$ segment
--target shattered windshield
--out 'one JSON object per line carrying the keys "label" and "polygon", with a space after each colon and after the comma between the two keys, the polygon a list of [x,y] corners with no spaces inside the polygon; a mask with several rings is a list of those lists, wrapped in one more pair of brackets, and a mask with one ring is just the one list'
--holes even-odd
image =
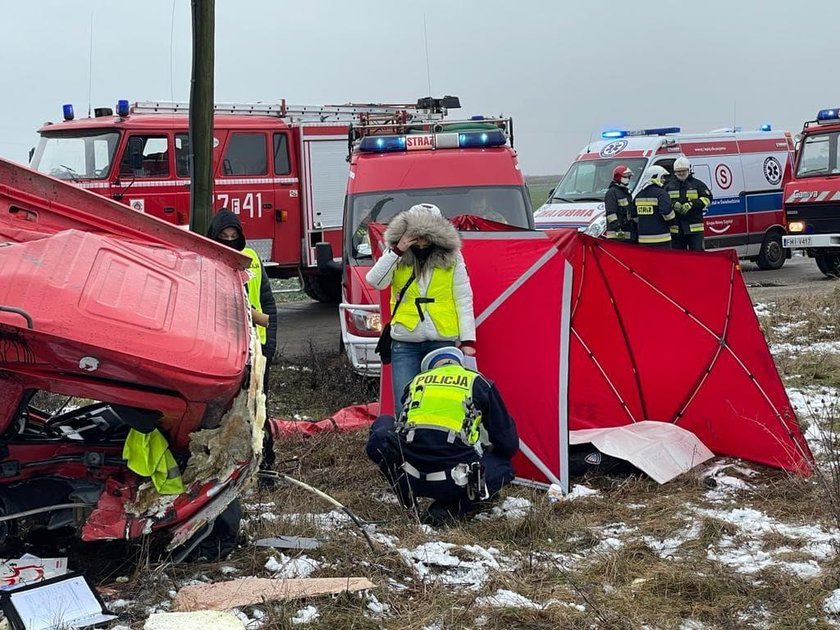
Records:
{"label": "shattered windshield", "polygon": [[108,175],[119,140],[119,131],[98,131],[78,132],[44,133],[33,157],[31,167],[40,172],[64,180],[75,181],[93,179],[104,179]]}
{"label": "shattered windshield", "polygon": [[565,175],[553,193],[551,201],[554,203],[586,201],[602,201],[612,179],[613,170],[620,165],[628,166],[634,174],[630,185],[631,189],[636,185],[648,160],[644,158],[633,158],[631,159],[602,159],[579,161],[574,163]]}
{"label": "shattered windshield", "polygon": [[531,211],[523,189],[515,186],[493,186],[389,191],[354,195],[351,200],[349,236],[351,257],[355,259],[368,259],[372,256],[367,227],[371,221],[386,224],[397,214],[419,203],[430,203],[439,207],[445,216],[472,215],[523,228],[530,228],[529,215]]}

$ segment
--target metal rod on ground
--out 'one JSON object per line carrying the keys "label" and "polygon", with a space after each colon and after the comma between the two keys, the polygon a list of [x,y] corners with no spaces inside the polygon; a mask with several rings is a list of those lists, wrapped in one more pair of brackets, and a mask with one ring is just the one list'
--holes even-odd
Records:
{"label": "metal rod on ground", "polygon": [[345,513],[359,528],[362,532],[368,544],[373,551],[376,551],[372,540],[364,527],[367,523],[358,518],[351,510],[330,496],[320,490],[301,481],[285,474],[272,471],[260,471],[260,475],[269,478],[274,478],[291,483],[311,492],[331,504]]}
{"label": "metal rod on ground", "polygon": [[4,522],[38,514],[65,509],[87,507],[92,507],[94,503],[67,503],[63,504],[59,504],[37,508],[11,514],[0,516],[0,522]]}

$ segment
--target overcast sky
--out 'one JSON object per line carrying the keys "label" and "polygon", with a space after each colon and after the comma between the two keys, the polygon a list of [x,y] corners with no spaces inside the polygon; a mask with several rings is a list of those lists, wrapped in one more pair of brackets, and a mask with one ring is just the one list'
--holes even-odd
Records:
{"label": "overcast sky", "polygon": [[[426,0],[422,2],[384,2],[380,0],[313,0],[293,3],[283,0],[216,0],[216,59],[215,94],[217,102],[276,101],[283,97],[296,104],[415,100],[431,91],[434,95],[453,94],[461,97],[462,114],[501,113],[514,116],[515,141],[524,173],[531,175],[562,173],[587,140],[606,128],[676,126],[695,132],[733,125],[754,128],[765,122],[795,132],[820,109],[840,105],[838,0],[707,0],[703,1],[645,0]],[[62,103],[73,103],[79,118],[92,106],[114,106],[117,100],[188,100],[191,58],[190,2],[186,0],[146,0],[142,2],[32,0],[28,3],[3,1],[0,32],[0,155],[25,163],[41,122],[60,120]]]}

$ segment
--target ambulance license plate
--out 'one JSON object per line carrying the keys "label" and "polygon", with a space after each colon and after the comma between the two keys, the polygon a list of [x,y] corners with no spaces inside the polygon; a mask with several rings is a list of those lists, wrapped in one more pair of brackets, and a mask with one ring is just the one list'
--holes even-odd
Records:
{"label": "ambulance license plate", "polygon": [[810,247],[812,243],[812,236],[783,236],[783,246],[786,248],[795,248]]}

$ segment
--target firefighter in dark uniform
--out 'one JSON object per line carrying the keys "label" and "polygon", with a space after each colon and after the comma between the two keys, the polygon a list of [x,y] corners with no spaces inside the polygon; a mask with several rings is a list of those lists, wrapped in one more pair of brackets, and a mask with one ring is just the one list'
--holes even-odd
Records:
{"label": "firefighter in dark uniform", "polygon": [[632,171],[624,165],[619,165],[613,171],[613,177],[605,196],[606,230],[605,237],[611,239],[631,242],[636,241],[635,224],[631,219],[634,203],[629,188],[629,182],[633,175]]}
{"label": "firefighter in dark uniform", "polygon": [[664,180],[668,174],[667,170],[660,166],[652,166],[646,172],[646,184],[637,194],[635,200],[635,218],[638,228],[638,244],[643,245],[661,247],[671,247],[671,234],[670,227],[676,217],[668,194],[664,188]]}
{"label": "firefighter in dark uniform", "polygon": [[694,177],[690,170],[691,166],[689,160],[682,155],[674,162],[674,177],[666,184],[666,190],[669,194],[676,217],[675,223],[671,226],[672,240],[672,248],[681,250],[704,251],[704,222],[703,218],[712,200],[712,195],[707,185]]}
{"label": "firefighter in dark uniform", "polygon": [[456,347],[443,347],[426,354],[421,365],[421,372],[406,386],[402,399],[402,411],[397,422],[393,416],[380,416],[372,425],[366,451],[371,460],[378,465],[405,508],[415,508],[418,496],[434,499],[422,516],[424,522],[433,525],[445,525],[467,517],[482,508],[481,502],[491,499],[514,478],[511,459],[518,449],[519,442],[516,427],[493,383],[478,373],[463,367],[464,354]]}

